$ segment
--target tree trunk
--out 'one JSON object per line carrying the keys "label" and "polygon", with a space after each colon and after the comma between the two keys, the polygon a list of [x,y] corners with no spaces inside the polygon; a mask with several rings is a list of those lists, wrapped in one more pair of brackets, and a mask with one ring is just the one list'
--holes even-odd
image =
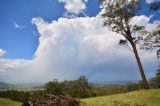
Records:
{"label": "tree trunk", "polygon": [[132,41],[130,41],[131,45],[132,46],[135,57],[140,71],[142,79],[144,85],[144,89],[149,89],[149,85],[146,79],[144,71],[140,60],[136,46],[134,42]]}

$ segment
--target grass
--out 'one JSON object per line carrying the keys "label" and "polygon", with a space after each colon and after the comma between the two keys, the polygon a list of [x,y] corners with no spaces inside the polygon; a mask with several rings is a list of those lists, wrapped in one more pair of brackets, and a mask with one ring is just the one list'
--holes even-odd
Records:
{"label": "grass", "polygon": [[[139,90],[141,91],[136,91],[128,93],[112,95],[108,96],[104,96],[92,98],[82,99],[81,101],[85,103],[85,106],[160,106],[160,90]],[[9,99],[4,98],[0,98],[0,106],[21,106],[22,104],[23,103],[13,101]],[[83,106],[83,104],[81,105]]]}
{"label": "grass", "polygon": [[139,90],[141,91],[136,91],[128,93],[122,94],[113,95],[109,96],[105,96],[92,98],[82,99],[81,101],[85,103],[86,105],[84,106],[160,106],[160,90]]}
{"label": "grass", "polygon": [[13,101],[9,99],[5,98],[0,98],[0,106],[21,106],[22,104],[23,103]]}

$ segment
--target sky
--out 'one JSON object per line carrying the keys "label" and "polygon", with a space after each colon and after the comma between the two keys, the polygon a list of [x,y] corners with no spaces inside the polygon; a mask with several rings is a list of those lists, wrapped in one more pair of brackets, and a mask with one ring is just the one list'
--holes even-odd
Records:
{"label": "sky", "polygon": [[[137,80],[141,79],[139,71],[135,60],[134,55],[127,47],[123,47],[118,45],[119,40],[123,38],[119,34],[109,31],[108,29],[103,27],[103,23],[99,16],[102,11],[99,0],[26,0],[0,0],[0,70],[0,81],[15,83],[42,82],[49,81],[53,79],[57,79],[61,81],[65,79],[69,80],[77,78],[82,75],[86,75],[89,80],[94,81],[106,81],[129,80]],[[145,26],[147,30],[151,31],[155,29],[160,22],[160,10],[154,11],[149,11],[147,6],[151,3],[160,0],[148,0],[143,2],[143,7],[141,11],[131,20],[131,23],[136,23]],[[146,74],[147,78],[154,76],[156,70],[158,65],[158,61],[156,58],[156,53],[151,51],[139,50],[140,55]]]}

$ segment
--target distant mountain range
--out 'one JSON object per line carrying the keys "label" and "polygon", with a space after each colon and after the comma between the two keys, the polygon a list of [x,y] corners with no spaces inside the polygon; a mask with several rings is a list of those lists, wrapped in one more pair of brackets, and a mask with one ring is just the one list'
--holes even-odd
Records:
{"label": "distant mountain range", "polygon": [[0,81],[0,89],[25,89],[23,88],[31,89],[40,88],[44,88],[42,87],[46,84],[42,83],[34,83],[20,84],[11,84],[4,82]]}
{"label": "distant mountain range", "polygon": [[4,88],[11,88],[15,86],[12,84],[7,83],[3,82],[0,82],[0,86],[1,90],[2,88],[6,89]]}
{"label": "distant mountain range", "polygon": [[112,85],[125,85],[132,82],[132,83],[136,83],[140,81],[138,80],[133,80],[131,81],[128,80],[124,81],[97,81],[93,82],[93,84],[99,86]]}
{"label": "distant mountain range", "polygon": [[[3,82],[0,82],[0,89],[7,89],[22,88],[44,88],[42,87],[46,84],[44,83],[35,83],[21,84],[11,84]],[[135,83],[140,81],[136,80],[130,81],[125,80],[127,81],[97,81],[91,82],[94,84],[92,85],[99,86],[103,86],[118,85],[125,85],[131,82]]]}

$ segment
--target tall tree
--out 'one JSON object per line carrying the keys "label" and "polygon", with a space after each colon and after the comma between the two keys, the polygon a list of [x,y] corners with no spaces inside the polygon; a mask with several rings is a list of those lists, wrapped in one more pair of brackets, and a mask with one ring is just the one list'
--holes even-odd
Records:
{"label": "tall tree", "polygon": [[108,28],[110,30],[114,32],[118,33],[124,37],[125,38],[124,40],[120,40],[120,44],[123,44],[130,43],[130,44],[132,48],[137,62],[142,79],[142,80],[144,84],[144,89],[149,89],[149,87],[142,65],[137,49],[136,43],[141,39],[135,35],[139,34],[137,33],[145,34],[146,32],[143,26],[131,25],[130,23],[131,17],[132,19],[135,15],[136,16],[137,11],[141,9],[141,2],[138,0],[102,0],[102,6],[104,9],[105,10],[103,14],[101,15],[104,20],[104,26]]}

